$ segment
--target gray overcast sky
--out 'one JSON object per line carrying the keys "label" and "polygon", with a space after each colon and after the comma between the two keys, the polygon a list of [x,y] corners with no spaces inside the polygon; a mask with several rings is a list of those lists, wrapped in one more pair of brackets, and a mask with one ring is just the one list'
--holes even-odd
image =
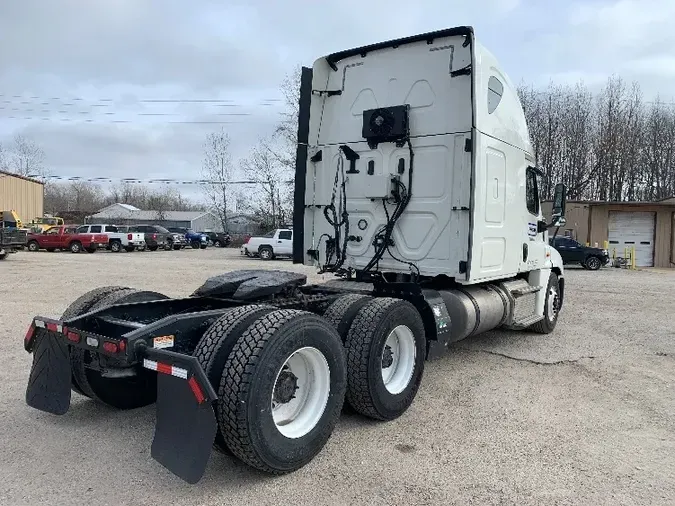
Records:
{"label": "gray overcast sky", "polygon": [[[0,3],[0,127],[0,143],[18,132],[32,139],[44,148],[49,173],[66,176],[113,177],[166,177],[199,178],[204,136],[221,125],[169,123],[173,121],[233,121],[224,125],[233,139],[233,157],[243,157],[259,135],[271,133],[280,111],[278,84],[295,64],[310,65],[319,56],[342,49],[426,31],[467,24],[475,26],[477,37],[496,54],[515,83],[522,80],[535,84],[584,80],[590,87],[601,85],[612,72],[639,82],[648,98],[660,93],[671,101],[675,84],[675,31],[668,25],[675,16],[674,0],[421,0],[417,2],[394,0],[343,0],[339,2],[250,0],[5,0]],[[147,99],[230,100],[222,103],[147,103]]]}

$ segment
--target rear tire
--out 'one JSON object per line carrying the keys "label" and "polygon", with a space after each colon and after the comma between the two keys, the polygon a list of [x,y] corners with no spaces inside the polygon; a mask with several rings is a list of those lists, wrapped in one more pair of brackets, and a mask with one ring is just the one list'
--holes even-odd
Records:
{"label": "rear tire", "polygon": [[69,248],[72,253],[80,253],[82,250],[82,246],[80,242],[79,241],[75,241],[70,244]]}
{"label": "rear tire", "polygon": [[218,420],[228,447],[233,454],[252,467],[275,474],[284,474],[298,469],[310,462],[321,450],[330,437],[339,417],[343,403],[346,385],[344,351],[337,332],[323,319],[311,313],[295,310],[276,310],[260,318],[244,332],[235,345],[226,363],[219,390]]}
{"label": "rear tire", "polygon": [[97,248],[93,247],[89,247],[91,248],[86,248],[86,251],[91,254],[91,253],[95,253],[97,250]]}
{"label": "rear tire", "polygon": [[[103,287],[92,290],[84,294],[74,301],[64,312],[61,317],[61,320],[65,320],[79,316],[90,311],[95,304],[112,293],[121,290],[127,290],[128,288],[116,286],[110,286],[108,287]],[[91,397],[81,389],[73,373],[71,380],[71,386],[73,390],[82,395]],[[72,348],[71,350],[71,363],[72,361]]]}
{"label": "rear tire", "polygon": [[417,309],[409,302],[393,298],[379,298],[372,300],[359,311],[350,328],[345,344],[347,359],[348,382],[347,401],[357,412],[374,419],[383,420],[392,420],[402,415],[411,405],[416,395],[423,376],[426,347],[426,340],[423,321]]}
{"label": "rear tire", "polygon": [[261,259],[267,261],[267,260],[271,260],[274,258],[274,254],[272,248],[268,247],[261,247],[258,252]]}
{"label": "rear tire", "polygon": [[[255,321],[265,314],[275,310],[274,306],[252,305],[234,308],[217,319],[204,334],[198,343],[193,353],[202,367],[215,390],[218,391],[225,364],[235,344],[244,331],[248,329]],[[221,451],[229,452],[219,426],[216,434],[214,446]]]}
{"label": "rear tire", "polygon": [[110,250],[113,252],[121,252],[122,248],[122,246],[120,242],[118,241],[112,241],[110,244]]}
{"label": "rear tire", "polygon": [[36,241],[30,241],[27,245],[27,247],[28,251],[32,252],[36,252],[39,251],[40,247],[38,242]]}
{"label": "rear tire", "polygon": [[147,248],[150,250],[148,251],[153,251],[151,252],[157,251],[159,247],[157,246],[152,246]]}
{"label": "rear tire", "polygon": [[358,294],[349,294],[340,297],[333,302],[326,310],[323,314],[324,318],[336,329],[343,342],[345,342],[350,328],[354,320],[361,309],[373,299],[370,296]]}
{"label": "rear tire", "polygon": [[[133,409],[145,406],[155,402],[157,393],[157,373],[139,367],[136,376],[120,378],[107,378],[102,376],[100,372],[86,367],[86,363],[91,360],[89,352],[78,348],[71,348],[71,365],[74,377],[80,390],[89,397],[117,409]],[[114,304],[123,303],[141,302],[169,298],[164,295],[156,292],[144,291],[128,288],[121,288],[109,293],[90,307],[89,311],[103,308]]]}
{"label": "rear tire", "polygon": [[124,247],[124,249],[125,251],[130,253],[135,251],[136,248],[132,246],[128,246]]}
{"label": "rear tire", "polygon": [[200,245],[200,243],[196,241],[192,241],[191,244],[192,249],[199,249]]}

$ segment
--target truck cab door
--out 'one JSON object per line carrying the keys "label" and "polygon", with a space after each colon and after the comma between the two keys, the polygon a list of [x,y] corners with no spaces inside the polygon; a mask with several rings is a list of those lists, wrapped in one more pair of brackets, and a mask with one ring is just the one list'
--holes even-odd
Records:
{"label": "truck cab door", "polygon": [[286,255],[290,255],[293,253],[292,240],[292,230],[280,230],[277,234],[277,238],[275,246],[275,251],[279,254]]}
{"label": "truck cab door", "polygon": [[59,247],[59,237],[60,228],[50,228],[44,233],[40,235],[38,242],[42,248],[55,248]]}

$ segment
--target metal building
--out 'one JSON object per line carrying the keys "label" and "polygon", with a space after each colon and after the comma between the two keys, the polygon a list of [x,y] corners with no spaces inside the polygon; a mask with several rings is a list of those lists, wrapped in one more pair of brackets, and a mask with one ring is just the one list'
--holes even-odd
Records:
{"label": "metal building", "polygon": [[163,226],[167,228],[178,227],[192,229],[196,231],[207,231],[222,232],[222,226],[217,216],[209,211],[169,211],[141,210],[133,206],[117,203],[102,209],[96,214],[86,217],[86,223],[102,223],[122,225],[147,224],[154,224]]}
{"label": "metal building", "polygon": [[44,183],[40,181],[10,173],[11,172],[0,171],[0,210],[5,211],[14,210],[25,225],[35,218],[43,216],[44,208]]}
{"label": "metal building", "polygon": [[[610,255],[623,256],[625,250],[635,248],[636,267],[675,268],[675,197],[653,202],[614,202],[568,201],[566,214],[567,224],[559,233],[570,237],[583,244],[602,246],[607,242]],[[550,217],[552,203],[550,201],[541,203],[545,217]]]}

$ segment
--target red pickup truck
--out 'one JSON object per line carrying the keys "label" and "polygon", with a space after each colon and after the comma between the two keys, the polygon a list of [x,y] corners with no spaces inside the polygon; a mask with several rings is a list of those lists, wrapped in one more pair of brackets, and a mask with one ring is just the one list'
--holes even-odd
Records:
{"label": "red pickup truck", "polygon": [[72,253],[78,253],[84,250],[90,253],[94,253],[99,248],[106,247],[109,241],[107,234],[76,233],[77,225],[53,226],[42,233],[35,233],[27,235],[27,246],[28,250],[34,252],[44,248],[48,251],[63,250],[69,249]]}

